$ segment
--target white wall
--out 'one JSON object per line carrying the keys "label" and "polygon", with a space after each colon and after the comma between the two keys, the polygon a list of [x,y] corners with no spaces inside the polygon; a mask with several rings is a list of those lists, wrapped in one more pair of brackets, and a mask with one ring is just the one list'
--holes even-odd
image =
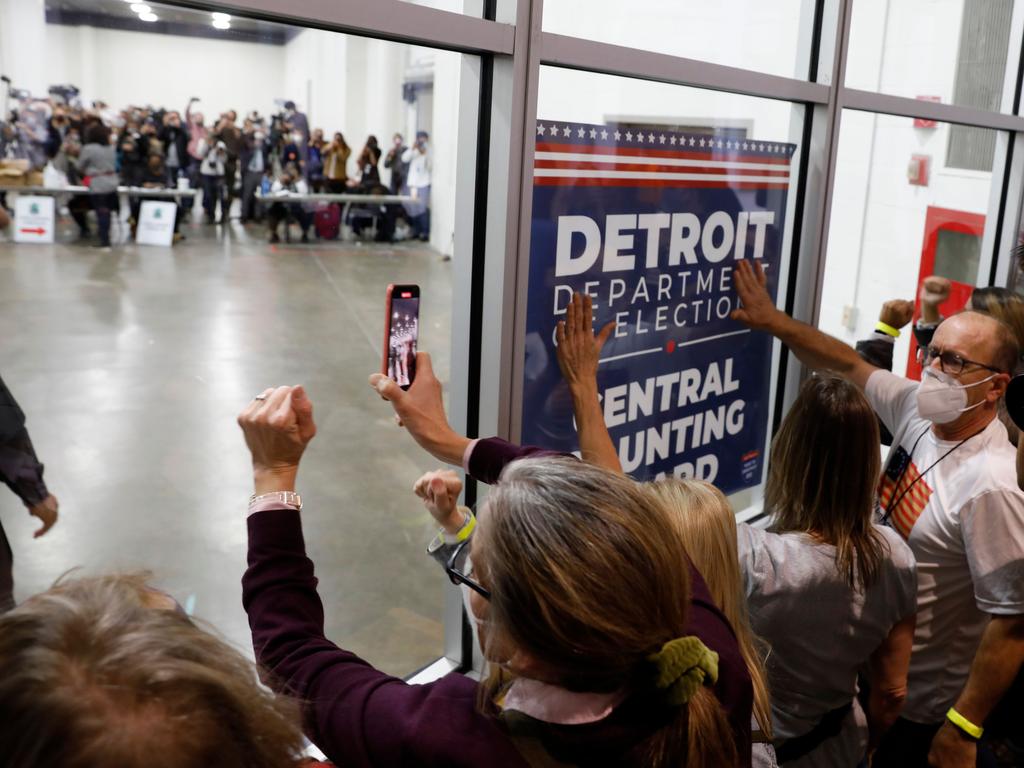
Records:
{"label": "white wall", "polygon": [[128,105],[156,104],[183,110],[191,96],[201,98],[200,108],[208,122],[227,109],[234,109],[241,115],[255,108],[265,115],[274,110],[274,99],[284,94],[284,50],[282,46],[191,37],[183,37],[100,28],[47,24],[45,30],[45,55],[38,56],[38,63],[44,66],[47,83],[77,84],[86,102],[101,99],[117,110]]}
{"label": "white wall", "polygon": [[806,76],[806,55],[799,41],[801,30],[809,28],[811,3],[801,0],[715,0],[711,2],[696,2],[692,0],[636,0],[629,2],[614,0],[545,0],[543,26],[546,31],[707,61],[790,77]]}
{"label": "white wall", "polygon": [[[327,136],[340,129],[353,149],[348,173],[356,175],[356,156],[370,134],[376,135],[385,154],[396,131],[408,134],[409,110],[401,94],[406,77],[434,76],[432,125],[428,125],[434,151],[433,218],[432,246],[450,255],[455,223],[454,198],[454,168],[458,142],[459,55],[318,30],[305,29],[283,46],[103,29],[84,26],[45,25],[44,85],[70,83],[78,86],[86,103],[99,98],[117,110],[130,104],[155,104],[183,109],[191,95],[199,96],[208,122],[230,107],[242,115],[255,108],[265,115],[278,110],[278,101],[292,99],[309,118],[310,128],[323,128]],[[390,172],[381,167],[382,180],[387,184]]]}
{"label": "white wall", "polygon": [[10,77],[15,88],[28,90],[37,95],[44,96],[48,87],[43,70],[39,65],[39,54],[45,47],[45,13],[44,0],[0,0],[0,73]]}
{"label": "white wall", "polygon": [[[934,206],[987,215],[992,174],[945,167],[950,127],[942,123],[934,128],[915,128],[911,119],[847,111],[842,117],[836,178],[820,324],[828,332],[850,342],[871,334],[883,301],[894,298],[915,299],[928,206]],[[876,1],[855,5],[847,83],[854,87],[906,95],[938,96],[944,104],[952,102],[963,0],[904,0],[889,3]],[[907,178],[908,164],[915,153],[931,157],[930,183],[926,186],[911,185]],[[909,349],[909,333],[897,340],[895,370],[904,371]]]}

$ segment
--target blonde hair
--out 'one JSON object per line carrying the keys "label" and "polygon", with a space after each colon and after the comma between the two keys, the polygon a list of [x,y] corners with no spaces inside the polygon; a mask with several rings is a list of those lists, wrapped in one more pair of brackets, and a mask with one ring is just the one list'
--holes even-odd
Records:
{"label": "blonde hair", "polygon": [[200,764],[232,768],[282,768],[300,759],[303,742],[296,703],[277,697],[259,685],[254,665],[227,644],[196,626],[183,612],[152,607],[162,601],[140,575],[69,579],[28,600],[0,619],[0,764],[30,768],[61,765],[70,768],[186,768]]}
{"label": "blonde hair", "polygon": [[770,739],[772,735],[769,693],[764,665],[766,650],[764,642],[754,634],[750,626],[746,600],[739,566],[735,515],[723,493],[711,484],[699,480],[670,479],[648,483],[643,486],[672,513],[672,520],[682,536],[689,557],[704,579],[712,597],[732,626],[752,681],[754,696],[754,714],[761,731]]}
{"label": "blonde hair", "polygon": [[[558,684],[572,691],[626,691],[647,701],[658,701],[663,694],[654,686],[654,671],[647,657],[669,641],[688,634],[689,566],[681,539],[664,508],[629,477],[571,459],[546,457],[520,460],[508,466],[487,499],[476,534],[480,549],[474,566],[490,590],[488,643],[511,641],[550,671]],[[666,717],[651,725],[652,732],[623,757],[621,765],[666,768],[682,765],[710,768],[737,764],[737,744],[719,703],[710,690],[704,686],[686,705],[666,709]],[[493,672],[480,688],[484,707],[494,701],[506,679]]]}

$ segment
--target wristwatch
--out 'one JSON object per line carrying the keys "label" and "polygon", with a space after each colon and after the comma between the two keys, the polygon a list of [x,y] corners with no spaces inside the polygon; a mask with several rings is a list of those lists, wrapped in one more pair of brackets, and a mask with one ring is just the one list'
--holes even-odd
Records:
{"label": "wristwatch", "polygon": [[274,500],[301,510],[302,506],[301,496],[297,493],[292,491],[278,491],[260,495],[252,494],[249,500],[250,507],[260,502]]}

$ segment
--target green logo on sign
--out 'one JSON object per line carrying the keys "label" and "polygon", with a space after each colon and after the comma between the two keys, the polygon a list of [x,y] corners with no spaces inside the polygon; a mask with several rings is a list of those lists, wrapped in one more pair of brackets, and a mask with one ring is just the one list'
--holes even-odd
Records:
{"label": "green logo on sign", "polygon": [[158,219],[162,218],[162,211],[160,208],[156,208],[154,212],[154,219]]}
{"label": "green logo on sign", "polygon": [[30,215],[38,215],[40,210],[38,203],[32,203],[30,207]]}

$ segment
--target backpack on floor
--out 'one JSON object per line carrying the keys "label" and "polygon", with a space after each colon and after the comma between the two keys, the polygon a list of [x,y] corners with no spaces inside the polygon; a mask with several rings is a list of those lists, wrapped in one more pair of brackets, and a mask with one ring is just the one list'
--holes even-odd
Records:
{"label": "backpack on floor", "polygon": [[341,214],[339,205],[335,203],[319,204],[314,214],[314,224],[317,235],[321,239],[337,239],[339,235],[340,231]]}

